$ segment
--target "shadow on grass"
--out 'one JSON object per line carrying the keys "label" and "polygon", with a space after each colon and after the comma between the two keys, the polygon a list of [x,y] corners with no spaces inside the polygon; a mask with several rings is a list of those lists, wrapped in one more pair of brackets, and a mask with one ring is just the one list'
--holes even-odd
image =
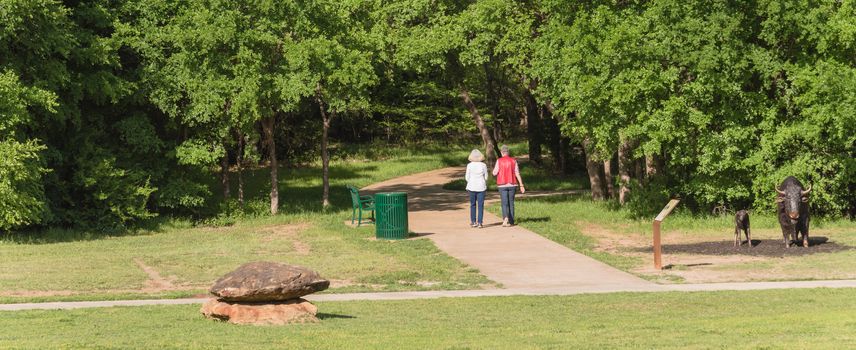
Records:
{"label": "shadow on grass", "polygon": [[409,232],[407,238],[419,238],[433,235],[436,233],[430,232]]}
{"label": "shadow on grass", "polygon": [[553,204],[559,203],[576,202],[587,202],[593,205],[598,204],[591,200],[588,193],[582,193],[578,194],[561,194],[550,196],[544,196],[529,198],[525,200],[532,202],[537,202]]}
{"label": "shadow on grass", "polygon": [[164,232],[169,225],[174,223],[174,219],[166,217],[156,217],[140,222],[136,227],[120,230],[107,230],[55,227],[8,233],[0,235],[0,240],[7,242],[18,244],[48,244],[98,240],[111,237],[132,236],[145,236],[152,235]]}
{"label": "shadow on grass", "polygon": [[694,263],[692,264],[669,264],[664,266],[663,268],[664,270],[677,269],[684,267],[690,267],[707,266],[714,265],[711,263]]}
{"label": "shadow on grass", "polygon": [[315,315],[320,319],[322,320],[329,319],[354,319],[358,317],[347,315],[334,314],[324,313],[319,313]]}
{"label": "shadow on grass", "polygon": [[548,222],[552,220],[552,218],[550,217],[525,217],[523,218],[519,218],[516,220],[518,223],[537,222]]}

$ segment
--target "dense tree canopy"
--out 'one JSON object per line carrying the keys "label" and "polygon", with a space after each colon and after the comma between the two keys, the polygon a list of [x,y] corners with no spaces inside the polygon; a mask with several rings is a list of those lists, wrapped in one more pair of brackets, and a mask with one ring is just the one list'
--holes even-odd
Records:
{"label": "dense tree canopy", "polygon": [[[696,211],[742,207],[771,208],[776,184],[790,174],[813,186],[812,208],[830,216],[856,212],[856,1],[776,0],[690,2],[673,0],[634,1],[406,0],[173,1],[161,0],[0,0],[0,167],[0,231],[51,225],[120,229],[159,214],[204,217],[217,201],[232,201],[232,174],[237,176],[238,203],[244,204],[243,168],[270,167],[270,213],[280,208],[278,167],[320,160],[325,171],[319,206],[328,205],[328,169],[331,145],[343,142],[413,143],[428,139],[482,144],[490,155],[501,142],[527,140],[532,163],[565,172],[587,172],[595,200],[614,196],[642,215],[670,196],[680,196]],[[219,192],[210,180],[216,168],[221,169]],[[585,161],[573,162],[581,151]]]}

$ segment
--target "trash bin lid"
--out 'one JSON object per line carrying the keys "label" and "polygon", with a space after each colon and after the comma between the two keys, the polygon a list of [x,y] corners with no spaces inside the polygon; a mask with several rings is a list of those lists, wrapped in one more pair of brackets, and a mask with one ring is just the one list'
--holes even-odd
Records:
{"label": "trash bin lid", "polygon": [[379,196],[405,196],[408,194],[405,192],[380,192],[382,193],[377,193],[374,195]]}

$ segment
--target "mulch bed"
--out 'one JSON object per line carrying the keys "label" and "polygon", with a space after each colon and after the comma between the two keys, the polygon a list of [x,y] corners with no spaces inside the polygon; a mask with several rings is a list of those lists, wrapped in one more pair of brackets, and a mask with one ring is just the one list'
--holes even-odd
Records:
{"label": "mulch bed", "polygon": [[[723,241],[703,242],[687,244],[666,244],[662,245],[663,254],[684,254],[721,256],[738,255],[771,257],[800,256],[821,253],[831,253],[855,249],[856,247],[841,245],[829,241],[827,237],[809,237],[809,248],[793,245],[786,249],[782,240],[754,240],[751,249],[744,241],[742,245],[737,247],[733,246],[734,241]],[[650,252],[654,249],[650,246],[645,248],[638,248],[633,250],[639,252]]]}

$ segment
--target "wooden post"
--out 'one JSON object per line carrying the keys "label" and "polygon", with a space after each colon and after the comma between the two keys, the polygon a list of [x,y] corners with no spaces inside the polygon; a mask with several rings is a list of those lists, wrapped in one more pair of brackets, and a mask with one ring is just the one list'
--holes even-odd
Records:
{"label": "wooden post", "polygon": [[659,270],[662,269],[661,252],[661,222],[656,220],[653,223],[653,241],[654,263],[655,269]]}
{"label": "wooden post", "polygon": [[669,215],[679,202],[681,200],[674,199],[669,201],[669,202],[653,221],[653,240],[654,262],[655,268],[659,270],[662,269],[661,250],[661,222]]}

